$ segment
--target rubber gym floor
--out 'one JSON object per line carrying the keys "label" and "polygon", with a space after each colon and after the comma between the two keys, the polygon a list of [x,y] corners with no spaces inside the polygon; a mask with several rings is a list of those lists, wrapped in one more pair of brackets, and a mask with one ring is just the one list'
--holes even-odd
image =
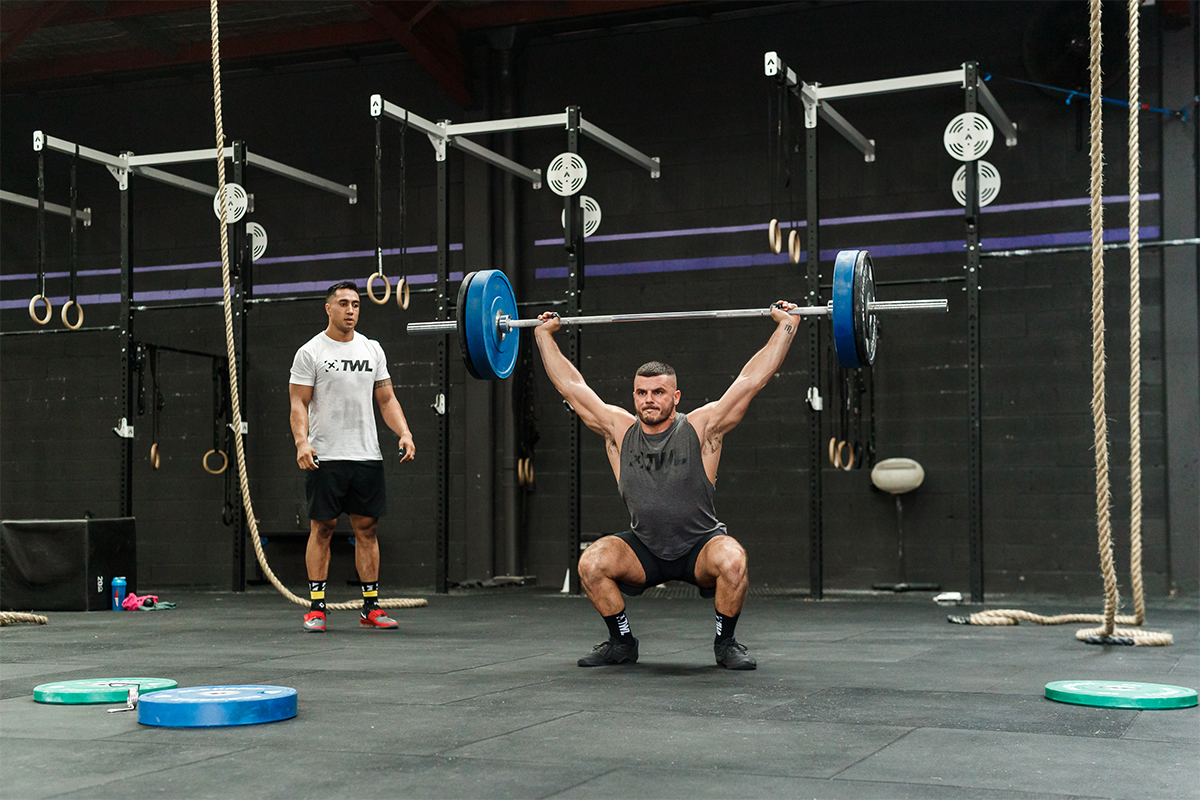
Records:
{"label": "rubber gym floor", "polygon": [[[673,584],[627,605],[641,657],[637,665],[583,669],[574,662],[605,636],[603,624],[584,598],[544,589],[512,588],[427,596],[429,607],[395,612],[400,631],[360,630],[355,612],[331,612],[326,635],[301,632],[301,610],[263,586],[241,595],[186,590],[161,597],[179,604],[173,611],[51,613],[48,626],[14,625],[0,629],[0,796],[7,798],[744,798],[1017,798],[1021,797],[1200,798],[1200,708],[1142,711],[1061,704],[1044,698],[1044,684],[1054,680],[1098,679],[1200,686],[1200,605],[1195,598],[1149,601],[1147,628],[1174,633],[1172,647],[1091,647],[1074,639],[1076,626],[996,628],[949,625],[945,616],[979,607],[938,608],[928,595],[834,594],[816,603],[795,592],[752,592],[736,633],[760,661],[757,672],[729,672],[714,665],[712,605],[686,586]],[[214,728],[164,728],[139,725],[135,713],[106,713],[108,706],[35,704],[33,687],[49,681],[128,676],[171,678],[181,686],[275,684],[298,689],[298,716],[269,724]],[[1017,606],[1043,614],[1100,611],[1102,600],[996,597],[987,607]]]}

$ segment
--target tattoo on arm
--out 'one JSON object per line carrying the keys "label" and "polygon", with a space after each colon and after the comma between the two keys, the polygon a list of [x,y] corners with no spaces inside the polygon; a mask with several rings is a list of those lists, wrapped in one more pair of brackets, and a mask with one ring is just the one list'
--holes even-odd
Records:
{"label": "tattoo on arm", "polygon": [[792,324],[787,324],[785,327],[785,332],[789,335],[793,333],[794,328]]}
{"label": "tattoo on arm", "polygon": [[373,384],[373,388],[376,389],[391,386],[393,381],[389,378],[377,381]]}

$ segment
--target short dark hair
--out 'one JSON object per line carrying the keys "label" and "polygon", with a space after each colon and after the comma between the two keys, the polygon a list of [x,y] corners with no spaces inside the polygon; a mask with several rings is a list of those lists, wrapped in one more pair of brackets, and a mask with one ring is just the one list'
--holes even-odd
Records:
{"label": "short dark hair", "polygon": [[328,302],[335,296],[337,292],[344,289],[353,291],[357,294],[359,294],[358,288],[355,282],[351,281],[341,281],[330,286],[326,294],[326,302]]}
{"label": "short dark hair", "polygon": [[676,372],[672,366],[660,361],[651,361],[644,364],[636,370],[635,376],[648,377],[658,376],[662,375],[675,376]]}

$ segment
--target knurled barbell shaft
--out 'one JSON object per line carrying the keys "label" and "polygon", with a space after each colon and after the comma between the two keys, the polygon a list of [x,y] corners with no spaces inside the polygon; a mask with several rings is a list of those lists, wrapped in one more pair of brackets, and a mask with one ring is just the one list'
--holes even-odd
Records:
{"label": "knurled barbell shaft", "polygon": [[[558,317],[562,325],[603,324],[625,322],[766,317],[773,313],[771,308],[739,309],[581,316],[577,317]],[[906,301],[871,301],[868,305],[869,312],[903,312],[948,311],[948,301],[943,299]],[[444,334],[457,332],[457,323],[453,321],[413,322],[406,325],[409,334]],[[826,316],[832,314],[832,303],[821,306],[800,306],[790,310],[790,314],[797,316]],[[500,318],[496,323],[506,325],[506,331],[514,328],[537,327],[544,323],[537,318],[525,319]]]}

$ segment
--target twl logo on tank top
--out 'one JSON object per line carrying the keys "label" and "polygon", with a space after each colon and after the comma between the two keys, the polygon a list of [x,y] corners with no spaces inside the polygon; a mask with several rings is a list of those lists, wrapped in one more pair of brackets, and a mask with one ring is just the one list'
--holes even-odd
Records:
{"label": "twl logo on tank top", "polygon": [[686,456],[676,457],[676,451],[673,449],[664,453],[632,453],[628,466],[641,468],[648,472],[653,471],[661,471],[666,467],[687,465],[688,461]]}

